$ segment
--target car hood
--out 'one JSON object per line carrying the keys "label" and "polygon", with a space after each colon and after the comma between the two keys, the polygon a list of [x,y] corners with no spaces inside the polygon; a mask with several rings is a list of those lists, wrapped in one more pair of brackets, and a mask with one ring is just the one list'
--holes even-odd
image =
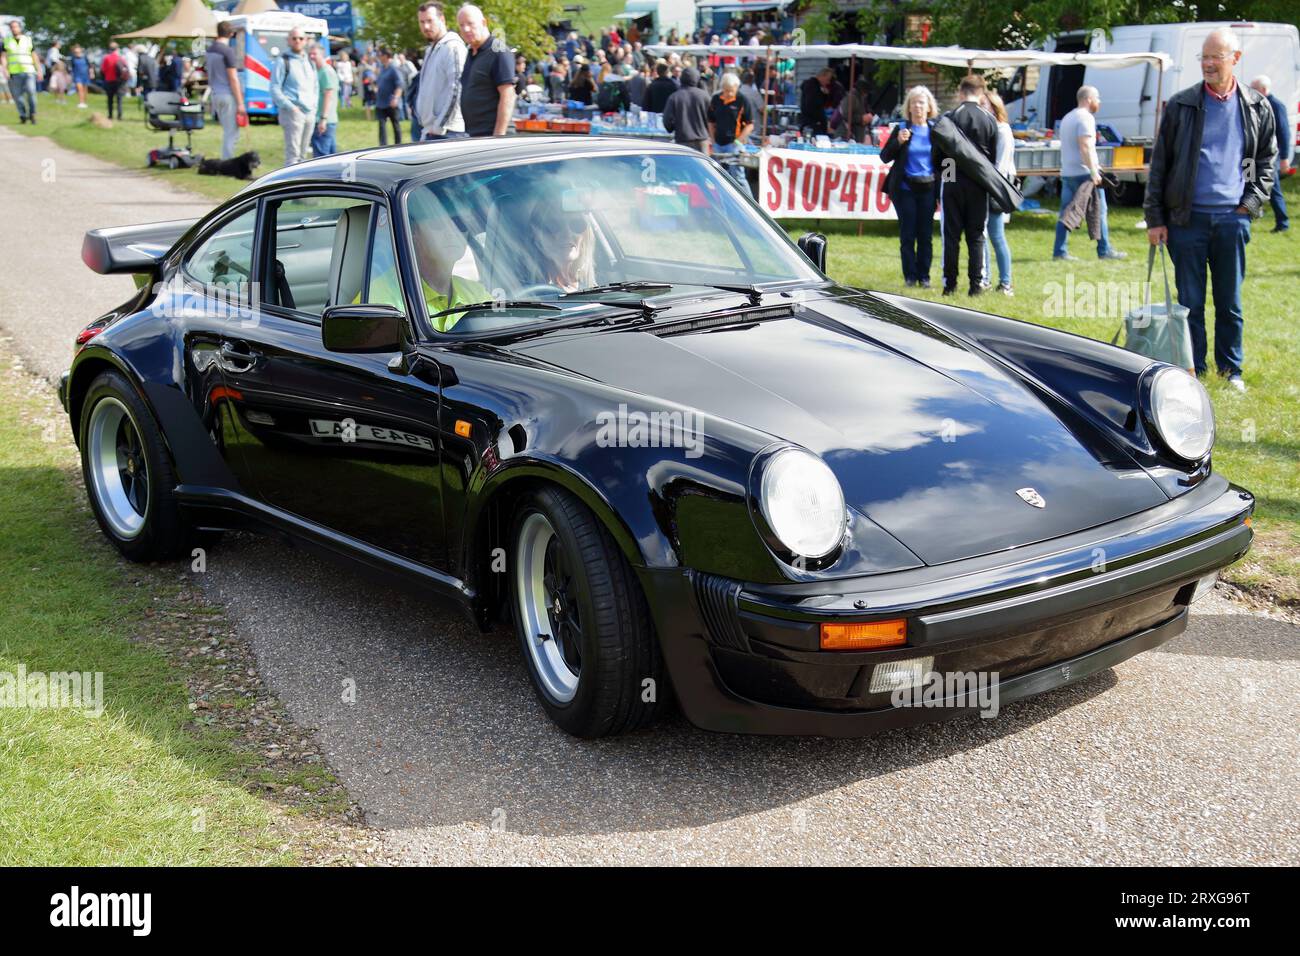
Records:
{"label": "car hood", "polygon": [[1092,435],[1080,436],[1064,424],[1020,377],[925,319],[869,296],[812,301],[786,316],[676,331],[635,331],[543,337],[515,346],[519,351],[621,389],[699,409],[805,447],[823,457],[838,477],[848,503],[898,539],[927,564],[937,564],[1018,546],[1089,528],[1163,503],[1168,498],[1135,461]]}

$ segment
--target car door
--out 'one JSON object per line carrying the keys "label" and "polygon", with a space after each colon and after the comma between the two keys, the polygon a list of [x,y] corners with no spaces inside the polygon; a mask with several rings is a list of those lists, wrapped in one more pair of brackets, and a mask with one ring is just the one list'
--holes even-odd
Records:
{"label": "car door", "polygon": [[238,428],[258,496],[270,506],[346,538],[437,569],[445,567],[439,474],[437,366],[430,362],[411,372],[388,367],[398,354],[346,354],[330,352],[322,345],[321,314],[328,305],[364,302],[373,277],[384,272],[383,288],[396,291],[401,307],[401,285],[396,276],[393,234],[386,199],[356,191],[298,190],[263,199],[259,254],[259,310],[257,322],[232,332],[222,346],[227,383],[240,394]]}
{"label": "car door", "polygon": [[237,207],[211,225],[195,242],[182,260],[174,280],[162,291],[154,308],[165,313],[185,329],[186,388],[203,425],[230,474],[221,474],[219,465],[203,474],[186,476],[187,483],[223,487],[234,477],[237,492],[253,496],[253,483],[241,445],[241,437],[232,400],[240,396],[226,382],[222,352],[231,329],[249,321],[255,313],[252,297],[258,205],[255,200]]}

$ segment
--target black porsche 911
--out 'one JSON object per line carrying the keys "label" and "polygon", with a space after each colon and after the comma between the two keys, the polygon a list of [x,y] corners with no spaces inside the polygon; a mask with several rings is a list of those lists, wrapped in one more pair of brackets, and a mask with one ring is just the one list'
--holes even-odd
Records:
{"label": "black porsche 911", "polygon": [[268,174],[201,220],[90,231],[82,257],[96,272],[136,274],[138,294],[82,331],[60,392],[78,439],[90,501],[103,532],[131,560],[173,558],[221,529],[261,528],[350,560],[382,577],[457,600],[483,629],[511,620],[541,704],[561,728],[586,737],[642,727],[674,699],[695,725],[717,731],[848,736],[977,709],[969,691],[940,694],[926,706],[900,706],[899,693],[945,673],[990,675],[1001,703],[1076,681],[1182,633],[1190,604],[1250,546],[1253,497],[1211,471],[1214,419],[1206,390],[1188,373],[1082,337],[973,311],[840,286],[825,277],[826,238],[811,233],[794,244],[714,161],[685,148],[625,141],[522,137],[412,145],[325,157]]}

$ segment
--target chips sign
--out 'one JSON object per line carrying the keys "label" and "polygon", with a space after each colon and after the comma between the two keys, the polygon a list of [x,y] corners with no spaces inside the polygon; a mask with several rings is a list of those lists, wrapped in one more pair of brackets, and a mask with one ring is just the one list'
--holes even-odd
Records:
{"label": "chips sign", "polygon": [[774,218],[897,219],[891,201],[882,188],[891,165],[882,163],[878,155],[856,154],[838,155],[807,150],[763,149],[760,155],[759,180],[761,206]]}

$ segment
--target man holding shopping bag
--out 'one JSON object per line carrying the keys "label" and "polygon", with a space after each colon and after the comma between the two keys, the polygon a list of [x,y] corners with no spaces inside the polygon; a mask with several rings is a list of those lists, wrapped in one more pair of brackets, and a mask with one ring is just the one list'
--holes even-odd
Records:
{"label": "man holding shopping bag", "polygon": [[1208,34],[1200,55],[1203,82],[1173,95],[1166,105],[1153,150],[1144,204],[1149,241],[1154,246],[1167,243],[1174,265],[1179,304],[1187,308],[1197,375],[1207,370],[1207,343],[1205,319],[1207,266],[1211,278],[1215,315],[1215,365],[1236,391],[1247,390],[1242,378],[1244,325],[1241,291],[1252,219],[1259,217],[1268,201],[1274,178],[1277,147],[1272,108],[1262,96],[1237,82],[1233,71],[1241,56],[1240,41],[1230,29],[1220,28]]}

